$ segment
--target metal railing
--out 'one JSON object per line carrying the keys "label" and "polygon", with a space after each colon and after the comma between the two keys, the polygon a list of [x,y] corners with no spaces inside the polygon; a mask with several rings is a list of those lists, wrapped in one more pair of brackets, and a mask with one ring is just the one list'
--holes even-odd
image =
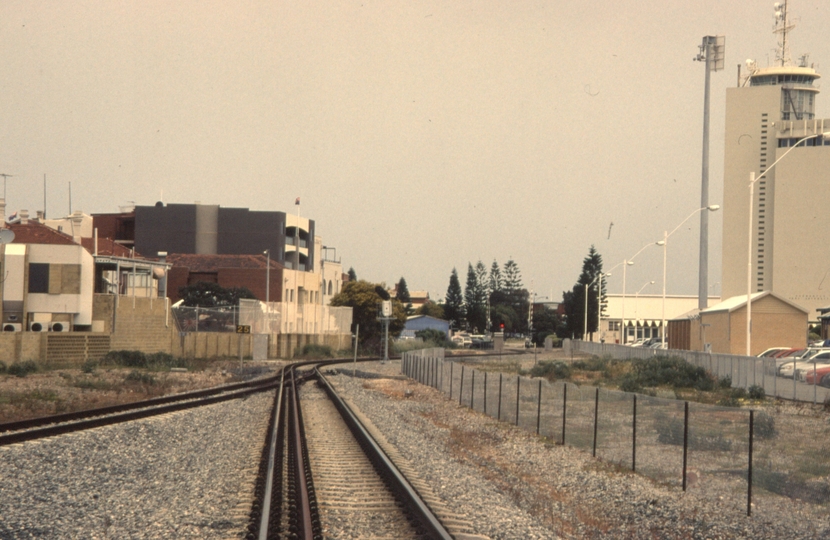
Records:
{"label": "metal railing", "polygon": [[649,396],[563,382],[480,370],[444,359],[442,348],[403,353],[402,373],[447,394],[450,399],[501,421],[508,422],[558,443],[591,452],[593,456],[682,490],[694,490],[700,495],[736,512],[748,512],[780,503],[780,496],[817,504],[830,503],[830,487],[825,472],[830,469],[830,457],[824,450],[823,437],[804,438],[804,434],[816,430],[816,419],[810,416],[718,406]]}

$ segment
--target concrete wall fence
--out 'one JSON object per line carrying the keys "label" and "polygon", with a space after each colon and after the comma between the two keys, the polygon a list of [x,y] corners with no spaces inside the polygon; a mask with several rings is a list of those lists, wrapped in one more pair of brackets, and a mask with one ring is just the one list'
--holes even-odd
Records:
{"label": "concrete wall fence", "polygon": [[[89,360],[98,360],[112,350],[136,350],[148,353],[162,352],[187,358],[239,357],[241,342],[242,355],[247,358],[263,359],[270,358],[293,358],[297,349],[309,344],[327,345],[336,350],[349,349],[351,345],[351,334],[274,334],[258,335],[210,332],[178,332],[165,299],[143,298],[96,294],[93,303],[93,332],[0,332],[0,360],[8,365],[20,361],[32,360],[42,366],[79,366]],[[268,353],[255,355],[254,341],[266,339],[266,345],[260,349]]]}

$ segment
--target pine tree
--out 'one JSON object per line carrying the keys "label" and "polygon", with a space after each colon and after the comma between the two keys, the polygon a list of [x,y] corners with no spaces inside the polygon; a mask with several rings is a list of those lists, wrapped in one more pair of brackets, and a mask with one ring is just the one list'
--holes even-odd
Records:
{"label": "pine tree", "polygon": [[348,271],[348,273],[349,281],[352,282],[357,281],[357,277],[356,273],[352,267],[350,267]]}
{"label": "pine tree", "polygon": [[511,259],[506,262],[504,266],[502,288],[509,293],[514,293],[522,288],[521,274],[517,264]]}
{"label": "pine tree", "polygon": [[450,278],[444,305],[444,315],[446,320],[450,321],[456,329],[461,329],[465,318],[464,307],[464,299],[457,271],[453,268]]}
{"label": "pine tree", "polygon": [[486,298],[479,280],[479,277],[471,263],[468,263],[467,281],[465,287],[464,295],[466,319],[471,330],[483,330],[486,325]]}
{"label": "pine tree", "polygon": [[[586,290],[587,292],[587,332],[591,335],[598,330],[598,312],[604,312],[607,304],[605,279],[602,270],[602,258],[592,244],[589,250],[589,254],[584,258],[582,271],[577,282],[574,286],[571,294],[570,305],[565,305],[568,316],[567,326],[569,333],[574,336],[582,336],[583,340],[589,337],[584,335],[586,322],[585,311]],[[599,284],[599,295],[597,295],[597,284]]]}
{"label": "pine tree", "polygon": [[501,272],[498,263],[494,260],[492,264],[490,269],[489,280],[489,291],[491,294],[495,292],[501,291],[503,286]]}
{"label": "pine tree", "polygon": [[411,315],[412,311],[411,295],[408,290],[407,284],[404,277],[401,277],[397,285],[396,290],[396,297],[402,304],[405,308],[407,315]]}

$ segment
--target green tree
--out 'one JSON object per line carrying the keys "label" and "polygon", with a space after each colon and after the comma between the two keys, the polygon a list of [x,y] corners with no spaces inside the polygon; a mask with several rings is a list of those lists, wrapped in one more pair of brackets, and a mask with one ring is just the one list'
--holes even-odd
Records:
{"label": "green tree", "polygon": [[358,281],[357,276],[355,270],[351,267],[350,267],[347,274],[349,279],[349,281]]}
{"label": "green tree", "polygon": [[[353,325],[360,325],[359,335],[360,343],[366,347],[374,347],[382,343],[382,325],[379,319],[379,315],[382,297],[378,292],[385,290],[385,286],[381,284],[373,284],[363,280],[345,283],[341,291],[332,298],[330,304],[334,306],[342,306],[353,307]],[[397,300],[392,300],[393,313],[390,323],[390,337],[399,335],[405,326],[406,314],[403,305]]]}
{"label": "green tree", "polygon": [[468,263],[468,271],[464,294],[464,300],[467,324],[470,329],[474,331],[484,330],[486,326],[486,291],[479,279],[479,275],[474,268],[471,263]]}
{"label": "green tree", "polygon": [[503,304],[509,307],[515,315],[514,322],[510,331],[517,333],[527,331],[527,316],[529,308],[529,293],[523,288],[520,270],[516,262],[511,259],[506,262],[501,276],[502,280],[501,294],[491,297],[491,303],[496,304]]}
{"label": "green tree", "polygon": [[444,306],[431,301],[427,301],[421,306],[420,306],[416,312],[419,315],[425,315],[444,320],[445,314]]}
{"label": "green tree", "polygon": [[453,267],[450,278],[444,305],[444,318],[449,321],[454,328],[461,329],[465,320],[464,301],[457,270]]}
{"label": "green tree", "polygon": [[401,277],[397,285],[396,290],[396,299],[400,301],[404,306],[407,314],[411,314],[413,310],[412,309],[411,296],[409,291],[407,285],[405,278]]}
{"label": "green tree", "polygon": [[583,261],[583,268],[578,280],[574,286],[569,297],[565,298],[566,310],[568,318],[567,323],[568,332],[572,337],[581,336],[583,340],[589,337],[583,335],[585,331],[585,300],[587,291],[587,332],[591,335],[598,330],[597,324],[600,311],[604,311],[607,303],[606,296],[606,285],[602,270],[602,258],[592,244],[588,254]]}
{"label": "green tree", "polygon": [[248,289],[244,287],[239,287],[225,288],[216,283],[203,281],[199,281],[190,285],[179,288],[179,295],[183,302],[183,306],[194,307],[230,307],[237,306],[240,299],[256,299],[256,296]]}
{"label": "green tree", "polygon": [[489,291],[491,294],[502,290],[502,278],[500,269],[498,264],[495,259],[492,264],[490,269],[489,280]]}

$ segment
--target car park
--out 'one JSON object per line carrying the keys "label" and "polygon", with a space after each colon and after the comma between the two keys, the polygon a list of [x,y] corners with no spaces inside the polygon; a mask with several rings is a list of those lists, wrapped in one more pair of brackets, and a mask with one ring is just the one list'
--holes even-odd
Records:
{"label": "car park", "polygon": [[812,374],[816,371],[830,364],[830,350],[824,350],[810,357],[810,359],[805,362],[796,363],[796,371],[795,375],[798,380],[802,381],[806,381],[807,373]]}
{"label": "car park", "polygon": [[775,355],[784,351],[791,350],[787,347],[774,347],[768,349],[757,355],[757,357],[774,357]]}
{"label": "car park", "polygon": [[[797,370],[801,370],[812,369],[814,357],[830,350],[826,349],[807,349],[799,356],[794,355],[785,362],[778,366],[778,375],[787,378],[793,378],[796,374]],[[830,363],[830,356],[818,359],[818,363]]]}

